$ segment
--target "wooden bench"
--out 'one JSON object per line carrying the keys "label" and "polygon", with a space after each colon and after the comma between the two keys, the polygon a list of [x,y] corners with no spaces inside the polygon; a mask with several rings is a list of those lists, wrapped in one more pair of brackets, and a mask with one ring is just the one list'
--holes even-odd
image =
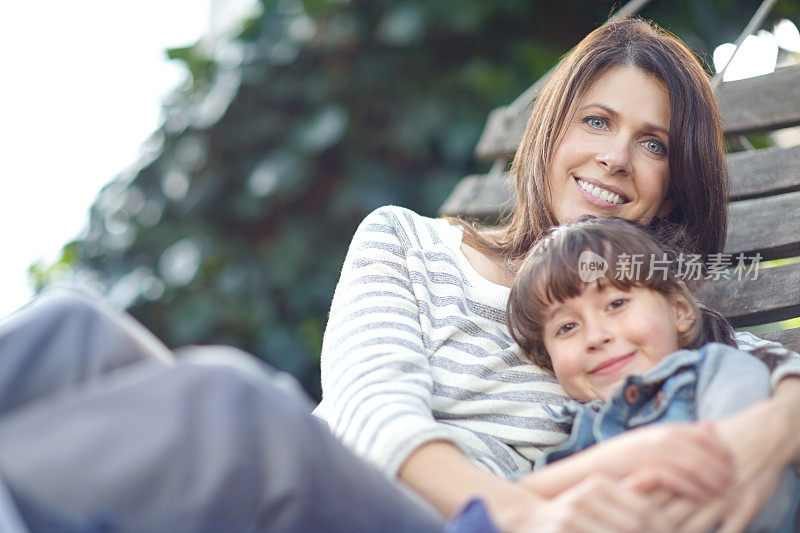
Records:
{"label": "wooden bench", "polygon": [[[741,279],[709,281],[700,294],[702,300],[725,314],[738,329],[754,329],[760,337],[778,341],[800,353],[800,328],[788,329],[766,328],[762,325],[800,316],[800,260],[786,258],[800,255],[800,145],[787,148],[772,147],[731,153],[727,156],[731,175],[731,197],[728,234],[724,253],[749,257],[760,254],[763,259],[756,279],[751,275]],[[515,203],[507,168],[522,135],[531,108],[529,104],[541,86],[541,81],[533,85],[511,104],[492,111],[476,149],[477,158],[495,161],[488,174],[468,176],[461,181],[440,209],[440,214],[471,217],[486,222],[495,220]],[[743,135],[766,132],[800,124],[800,65],[778,69],[772,74],[718,85],[717,94],[726,137],[734,143]],[[778,262],[764,260],[786,259]]]}

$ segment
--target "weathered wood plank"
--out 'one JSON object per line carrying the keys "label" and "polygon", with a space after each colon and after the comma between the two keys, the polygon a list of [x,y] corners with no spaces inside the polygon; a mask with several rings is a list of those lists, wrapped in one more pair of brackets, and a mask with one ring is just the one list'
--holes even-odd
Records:
{"label": "weathered wood plank", "polygon": [[487,122],[476,146],[475,154],[478,159],[488,160],[507,155],[513,155],[524,133],[526,124],[531,112],[531,104],[539,89],[535,84],[522,93],[526,100],[522,102],[519,98],[509,105],[497,108],[488,115]]}
{"label": "weathered wood plank", "polygon": [[792,350],[800,353],[800,328],[792,328],[794,329],[782,330],[778,330],[756,335],[767,340],[775,341]]}
{"label": "weathered wood plank", "polygon": [[[760,198],[731,203],[729,221],[729,233],[725,249],[729,253],[752,252],[759,251],[766,259],[800,254],[800,191],[772,197]],[[511,208],[514,204],[507,179],[502,176],[490,175],[477,175],[466,178],[460,183],[440,210],[440,215],[455,216],[463,216],[488,221],[498,219],[503,208]],[[781,220],[781,224],[776,224],[775,220]]]}
{"label": "weathered wood plank", "polygon": [[788,148],[775,147],[758,150],[752,150],[730,154],[727,158],[730,170],[731,182],[731,198],[747,198],[791,191],[800,189],[800,146]]}
{"label": "weathered wood plank", "polygon": [[[726,134],[734,135],[775,129],[800,124],[800,66],[782,67],[771,74],[722,84],[717,96]],[[485,160],[514,153],[523,135],[526,122],[531,112],[533,100],[543,84],[540,79],[525,91],[510,105],[497,108],[489,114],[486,125],[476,148],[476,157]]]}
{"label": "weathered wood plank", "polygon": [[461,180],[439,210],[441,216],[461,216],[486,220],[497,219],[500,214],[501,209],[515,205],[516,200],[508,174],[505,172],[491,173],[467,176]]}
{"label": "weathered wood plank", "polygon": [[729,225],[725,251],[729,253],[734,253],[758,251],[766,258],[786,257],[800,254],[800,198],[800,191],[774,196],[740,201],[731,203],[729,213]]}
{"label": "weathered wood plank", "polygon": [[782,320],[800,316],[800,263],[786,265],[770,268],[760,269],[755,280],[752,275],[744,276],[742,280],[735,279],[712,281],[708,282],[700,292],[699,297],[703,302],[727,316],[735,327],[739,327]]}
{"label": "weathered wood plank", "polygon": [[[731,170],[731,193],[733,198],[749,198],[785,192],[797,191],[800,187],[800,146],[788,148],[771,148],[731,154],[728,158]],[[457,186],[441,209],[441,214],[473,216],[481,218],[492,218],[498,215],[498,206],[512,206],[514,201],[510,196],[512,191],[507,174],[497,171],[484,175],[474,175],[464,179],[465,184]],[[798,209],[792,210],[790,205],[788,211],[783,210],[791,219],[800,214],[800,204],[796,204]],[[770,225],[775,219],[770,214]],[[740,203],[735,201],[732,206]]]}
{"label": "weathered wood plank", "polygon": [[468,176],[460,181],[440,209],[440,215],[449,216],[461,216],[486,221],[496,221],[504,211],[513,207],[513,199],[514,195],[510,187],[506,172],[509,162],[504,158],[498,158],[494,163],[487,174]]}
{"label": "weathered wood plank", "polygon": [[512,194],[506,188],[502,178],[488,174],[484,175],[473,175],[463,178],[439,210],[441,216],[458,216],[486,221],[498,219],[504,209],[511,206],[510,201]]}
{"label": "weathered wood plank", "polygon": [[[730,206],[728,236],[725,248],[726,253],[759,252],[766,258],[783,257],[800,254],[800,192],[791,192],[774,196],[732,202]],[[459,215],[487,220],[499,217],[501,207],[511,207],[510,192],[504,174],[492,174],[483,176],[472,176],[462,182],[441,209],[441,215]]]}
{"label": "weathered wood plank", "polygon": [[723,128],[727,134],[738,134],[772,130],[800,124],[800,65],[779,68],[771,74],[730,82],[723,83],[720,87],[717,97],[723,120]]}

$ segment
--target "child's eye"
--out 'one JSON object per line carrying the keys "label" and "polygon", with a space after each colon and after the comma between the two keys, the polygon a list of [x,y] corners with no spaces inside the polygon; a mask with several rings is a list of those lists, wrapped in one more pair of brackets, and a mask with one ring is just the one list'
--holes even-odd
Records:
{"label": "child's eye", "polygon": [[576,327],[576,323],[572,322],[568,322],[568,323],[563,324],[557,328],[555,335],[558,336],[566,335],[568,333],[573,329]]}
{"label": "child's eye", "polygon": [[642,144],[646,149],[654,154],[659,155],[665,155],[667,151],[666,146],[662,142],[655,139],[651,139],[643,142]]}
{"label": "child's eye", "polygon": [[604,118],[595,116],[585,117],[584,121],[588,126],[594,129],[605,129],[607,126],[606,120]]}
{"label": "child's eye", "polygon": [[618,309],[624,306],[629,300],[628,298],[617,298],[608,303],[607,309],[612,310]]}

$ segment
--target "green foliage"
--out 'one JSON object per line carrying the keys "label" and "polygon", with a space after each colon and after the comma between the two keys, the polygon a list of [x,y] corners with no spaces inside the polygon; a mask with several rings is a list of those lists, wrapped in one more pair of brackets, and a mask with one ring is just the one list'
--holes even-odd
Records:
{"label": "green foliage", "polygon": [[64,246],[61,251],[57,260],[50,264],[40,260],[33,264],[28,269],[28,276],[37,281],[37,287],[40,288],[51,283],[59,282],[70,273],[78,266],[80,257],[80,244],[77,242],[71,242]]}
{"label": "green foliage", "polygon": [[[166,121],[148,143],[148,153],[138,165],[106,186],[93,206],[88,234],[81,242],[68,244],[61,260],[52,266],[34,265],[32,275],[40,285],[50,281],[54,270],[65,266],[95,273],[111,294],[169,345],[223,343],[237,346],[297,375],[312,395],[319,396],[318,359],[327,312],[349,239],[365,214],[383,204],[399,204],[432,216],[461,176],[482,170],[471,155],[489,110],[515,98],[585,34],[606,19],[616,2],[597,1],[463,0],[262,0],[262,14],[244,22],[237,37],[168,51],[170,57],[185,64],[191,80],[165,104]],[[754,7],[730,1],[697,0],[688,2],[662,2],[645,13],[705,50],[732,37],[729,28],[742,28]]]}
{"label": "green foliage", "polygon": [[191,47],[174,48],[166,50],[167,57],[171,60],[178,60],[182,62],[189,72],[191,80],[193,86],[193,90],[197,91],[201,89],[197,84],[212,77],[215,64],[214,61],[197,46],[189,46]]}

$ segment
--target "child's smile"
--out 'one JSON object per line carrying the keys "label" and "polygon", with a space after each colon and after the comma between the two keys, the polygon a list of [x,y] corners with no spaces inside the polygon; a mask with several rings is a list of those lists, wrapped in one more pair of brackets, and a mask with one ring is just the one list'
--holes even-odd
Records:
{"label": "child's smile", "polygon": [[616,373],[622,369],[633,360],[636,354],[636,350],[632,352],[618,357],[612,357],[607,360],[600,363],[587,373],[593,376],[603,376]]}
{"label": "child's smile", "polygon": [[691,307],[683,296],[667,297],[651,289],[634,287],[627,291],[616,288],[607,283],[594,282],[587,285],[581,294],[562,303],[550,304],[544,328],[544,342],[551,359],[556,376],[564,389],[570,396],[578,400],[606,399],[628,375],[645,372],[669,354],[679,349],[679,334],[689,330],[694,319]]}

